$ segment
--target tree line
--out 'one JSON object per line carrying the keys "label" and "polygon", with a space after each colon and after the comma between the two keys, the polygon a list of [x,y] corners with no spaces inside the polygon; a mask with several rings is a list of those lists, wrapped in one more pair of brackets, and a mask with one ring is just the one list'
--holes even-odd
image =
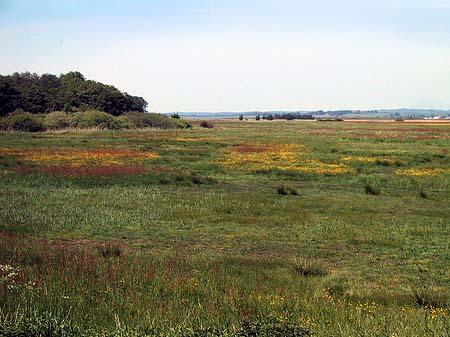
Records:
{"label": "tree line", "polygon": [[44,74],[40,76],[37,74],[28,72],[20,73],[16,73],[6,76],[0,75],[0,116],[4,116],[13,111],[20,109],[32,113],[45,113],[56,111],[74,112],[78,111],[99,110],[117,116],[129,111],[145,112],[148,104],[142,97],[134,96],[122,92],[113,86],[87,79],[79,72],[74,71],[58,76],[50,74]]}
{"label": "tree line", "polygon": [[315,117],[311,114],[307,113],[305,114],[299,113],[301,112],[297,112],[295,113],[291,113],[271,114],[263,114],[262,117],[258,114],[255,119],[258,120],[262,119],[265,120],[275,120],[273,119],[288,120],[300,119],[313,120]]}

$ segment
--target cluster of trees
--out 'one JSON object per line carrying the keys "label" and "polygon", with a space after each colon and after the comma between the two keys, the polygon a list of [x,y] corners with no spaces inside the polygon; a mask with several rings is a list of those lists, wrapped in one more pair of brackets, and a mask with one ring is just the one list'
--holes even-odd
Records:
{"label": "cluster of trees", "polygon": [[261,118],[267,120],[282,119],[289,120],[300,119],[309,120],[313,120],[315,117],[311,114],[291,113],[283,113],[281,114],[263,114],[263,116],[258,115],[256,116],[256,120],[260,120]]}
{"label": "cluster of trees", "polygon": [[26,73],[15,73],[11,75],[5,76],[0,75],[0,116],[4,116],[13,111],[20,109],[32,113],[47,113],[53,111],[62,111],[69,112],[95,110],[99,110],[117,116],[129,111],[145,112],[147,107],[147,103],[142,97],[132,96],[126,93],[123,93],[113,86],[86,79],[80,72],[71,72],[57,76],[49,74],[44,74],[40,76],[34,73],[24,72]]}

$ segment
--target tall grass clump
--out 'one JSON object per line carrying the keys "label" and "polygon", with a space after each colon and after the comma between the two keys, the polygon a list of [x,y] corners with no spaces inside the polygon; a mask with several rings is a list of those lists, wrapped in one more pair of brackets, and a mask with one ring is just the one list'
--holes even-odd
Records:
{"label": "tall grass clump", "polygon": [[428,193],[422,189],[419,194],[420,197],[424,199],[428,199],[429,197]]}
{"label": "tall grass clump", "polygon": [[305,277],[314,276],[326,276],[328,273],[326,266],[322,263],[314,259],[308,258],[294,258],[290,264],[291,269],[297,274]]}
{"label": "tall grass clump", "polygon": [[380,195],[381,192],[379,187],[375,185],[368,183],[365,186],[365,193],[369,195],[373,195],[376,196]]}
{"label": "tall grass clump", "polygon": [[412,296],[415,304],[420,307],[437,308],[446,308],[450,306],[450,299],[449,294],[435,289],[421,288],[423,289],[417,289],[413,291]]}
{"label": "tall grass clump", "polygon": [[287,195],[298,196],[300,195],[299,191],[295,188],[290,188],[283,186],[281,186],[276,189],[276,190],[279,195],[283,195],[285,196]]}
{"label": "tall grass clump", "polygon": [[200,124],[201,127],[204,128],[213,128],[213,124],[207,121],[201,121]]}
{"label": "tall grass clump", "polygon": [[277,188],[277,193],[280,195],[288,195],[288,190],[285,186],[281,186]]}

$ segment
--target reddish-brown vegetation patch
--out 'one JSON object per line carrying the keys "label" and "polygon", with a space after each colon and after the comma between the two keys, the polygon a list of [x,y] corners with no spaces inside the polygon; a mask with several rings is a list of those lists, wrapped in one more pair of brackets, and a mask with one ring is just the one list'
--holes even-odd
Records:
{"label": "reddish-brown vegetation patch", "polygon": [[247,144],[242,144],[234,148],[234,151],[238,153],[261,153],[267,151],[267,148],[260,144],[253,144],[245,143]]}
{"label": "reddish-brown vegetation patch", "polygon": [[14,170],[20,174],[43,173],[50,176],[89,176],[94,177],[109,176],[124,175],[128,176],[137,175],[142,175],[146,174],[150,171],[146,166],[140,165],[110,165],[88,166],[77,166],[77,167],[66,165],[50,165],[46,166],[36,167],[23,166],[19,166]]}

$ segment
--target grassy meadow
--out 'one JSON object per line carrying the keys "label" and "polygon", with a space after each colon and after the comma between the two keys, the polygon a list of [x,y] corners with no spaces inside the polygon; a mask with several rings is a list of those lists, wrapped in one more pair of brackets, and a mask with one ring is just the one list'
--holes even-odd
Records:
{"label": "grassy meadow", "polygon": [[201,128],[196,121],[192,129],[127,131],[67,131],[36,133],[2,132],[0,139],[0,336],[440,336],[450,336],[450,123],[269,121],[238,121],[216,120],[213,128]]}

